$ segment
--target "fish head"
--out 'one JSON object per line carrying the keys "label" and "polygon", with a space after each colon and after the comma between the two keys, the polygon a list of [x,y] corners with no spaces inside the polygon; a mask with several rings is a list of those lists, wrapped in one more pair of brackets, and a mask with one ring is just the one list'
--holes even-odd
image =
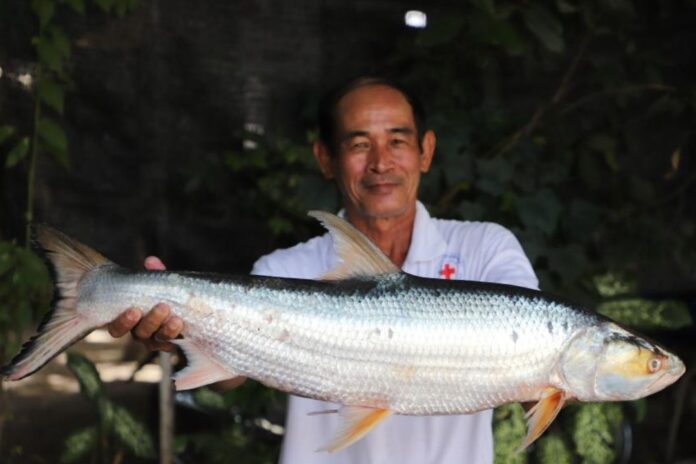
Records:
{"label": "fish head", "polygon": [[685,366],[679,358],[656,344],[630,332],[611,322],[607,322],[595,327],[586,329],[572,340],[561,358],[561,374],[567,384],[570,394],[584,401],[621,401],[638,399],[659,391],[670,385],[680,378],[685,371]]}

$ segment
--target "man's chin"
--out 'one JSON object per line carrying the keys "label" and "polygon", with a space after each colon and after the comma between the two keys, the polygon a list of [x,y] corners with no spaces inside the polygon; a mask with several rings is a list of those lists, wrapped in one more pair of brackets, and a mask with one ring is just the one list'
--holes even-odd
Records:
{"label": "man's chin", "polygon": [[409,210],[409,205],[390,205],[378,204],[376,205],[365,205],[365,207],[361,209],[362,214],[366,217],[373,219],[392,219],[400,217],[406,214]]}

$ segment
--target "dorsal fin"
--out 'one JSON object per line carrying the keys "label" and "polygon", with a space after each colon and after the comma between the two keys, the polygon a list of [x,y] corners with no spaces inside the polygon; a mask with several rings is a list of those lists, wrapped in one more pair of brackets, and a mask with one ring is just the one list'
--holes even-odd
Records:
{"label": "dorsal fin", "polygon": [[336,267],[321,277],[322,280],[339,280],[354,277],[360,277],[399,273],[400,269],[386,257],[382,251],[363,234],[345,220],[327,212],[314,210],[307,213],[320,221],[328,230],[332,236],[336,253],[341,261]]}

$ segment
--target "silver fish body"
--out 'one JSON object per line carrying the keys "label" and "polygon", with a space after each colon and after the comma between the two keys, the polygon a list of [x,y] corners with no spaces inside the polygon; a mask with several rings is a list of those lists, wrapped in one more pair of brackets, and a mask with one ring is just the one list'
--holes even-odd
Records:
{"label": "silver fish body", "polygon": [[686,369],[677,356],[596,314],[537,291],[505,285],[419,278],[399,271],[375,245],[346,222],[328,213],[314,213],[331,232],[341,264],[318,281],[251,276],[230,276],[169,272],[133,272],[117,266],[90,248],[52,229],[40,229],[37,240],[55,270],[55,295],[53,307],[36,334],[1,373],[9,380],[25,378],[90,331],[111,321],[129,307],[149,308],[164,301],[186,322],[183,338],[172,341],[183,349],[189,365],[174,376],[177,389],[188,389],[244,375],[283,391],[342,404],[340,428],[325,450],[334,452],[356,441],[391,413],[419,415],[468,413],[517,401],[539,401],[529,414],[528,433],[521,447],[527,446],[545,430],[569,397],[585,401],[609,401],[635,399],[649,395],[676,381]]}
{"label": "silver fish body", "polygon": [[575,335],[586,329],[601,330],[607,320],[532,290],[492,284],[425,279],[403,274],[381,277],[325,282],[248,276],[227,280],[203,275],[148,272],[132,273],[110,265],[94,271],[84,283],[84,294],[77,302],[78,311],[101,315],[100,323],[109,322],[129,306],[147,308],[164,301],[186,322],[185,335],[229,371],[259,380],[265,384],[294,394],[346,404],[385,408],[401,414],[447,414],[468,413],[510,402],[538,400],[543,386],[565,387],[558,365],[563,350]]}

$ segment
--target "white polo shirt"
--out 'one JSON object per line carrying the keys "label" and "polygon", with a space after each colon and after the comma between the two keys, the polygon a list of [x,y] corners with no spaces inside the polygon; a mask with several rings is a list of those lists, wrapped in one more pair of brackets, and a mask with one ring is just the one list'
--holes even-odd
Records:
{"label": "white polo shirt", "polygon": [[[493,450],[491,425],[492,410],[469,415],[435,416],[409,416],[393,415],[377,426],[362,439],[344,449],[332,454],[314,451],[328,443],[338,427],[338,414],[307,415],[308,413],[335,409],[337,405],[290,395],[289,399],[285,435],[280,458],[280,464],[383,464],[387,463],[408,464],[489,464],[493,462]],[[494,223],[453,221],[431,218],[425,207],[418,201],[412,239],[403,270],[417,276],[503,283],[538,289],[538,281],[519,243],[510,231]],[[277,250],[259,259],[253,267],[252,274],[271,276],[316,279],[338,264],[331,237],[328,233],[290,248]]]}

